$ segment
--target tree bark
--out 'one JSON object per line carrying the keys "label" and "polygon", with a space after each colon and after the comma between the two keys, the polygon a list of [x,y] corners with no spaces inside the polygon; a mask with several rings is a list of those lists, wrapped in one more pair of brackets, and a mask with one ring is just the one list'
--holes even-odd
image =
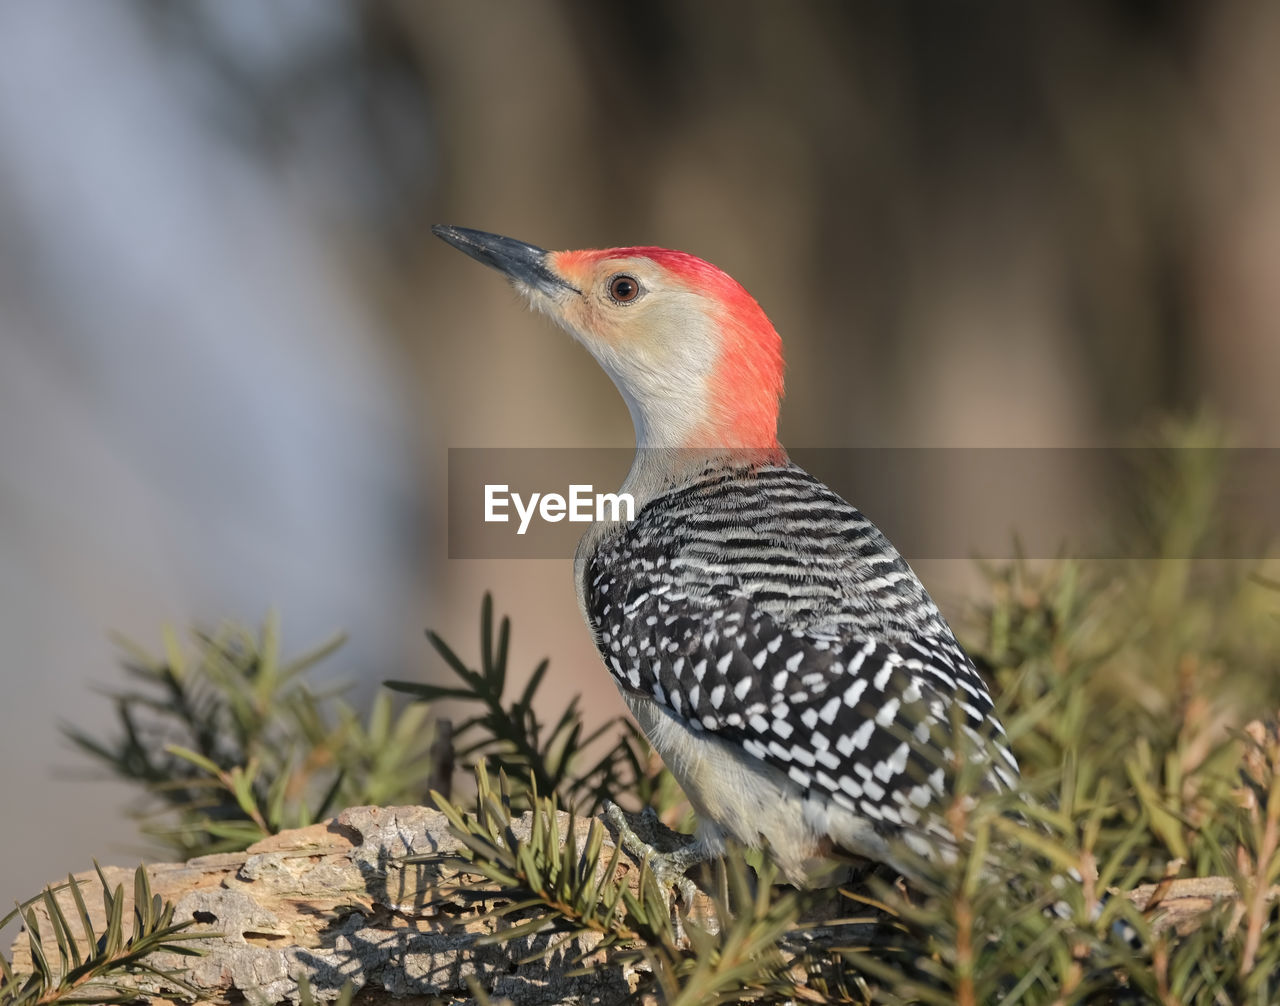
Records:
{"label": "tree bark", "polygon": [[[214,935],[193,944],[206,952],[203,957],[154,956],[156,968],[179,970],[200,993],[199,1004],[298,1002],[298,976],[307,976],[317,1002],[334,999],[347,980],[357,988],[357,1002],[444,1002],[473,999],[469,977],[491,996],[518,1005],[551,1003],[624,1003],[634,1001],[640,973],[624,967],[606,966],[596,937],[583,937],[545,957],[540,953],[558,934],[541,933],[496,944],[481,940],[499,926],[484,915],[494,904],[465,899],[453,858],[461,849],[442,813],[422,807],[360,807],[346,810],[330,821],[272,836],[241,853],[204,856],[182,864],[158,864],[147,867],[153,893],[176,904],[176,921],[191,920]],[[1226,878],[1197,878],[1141,887],[1127,895],[1145,909],[1159,890],[1160,926],[1186,932],[1205,911],[1225,901],[1240,901],[1234,886]],[[98,879],[92,871],[77,875],[97,933],[105,926]],[[137,984],[141,998],[160,1002],[178,997],[160,980],[140,977]],[[125,919],[132,910],[132,870],[109,866],[102,871],[111,885],[122,884],[126,894]],[[26,932],[15,943],[14,961],[17,971],[30,971]],[[580,849],[584,845],[591,819],[574,819]],[[76,912],[69,892],[56,895],[68,918]],[[530,815],[512,822],[516,835],[528,837]],[[429,856],[423,863],[404,864],[409,856]],[[638,874],[624,855],[620,869]],[[569,815],[561,814],[561,835],[570,825]],[[705,917],[710,910],[704,902],[694,912]],[[607,842],[601,862],[607,865],[611,850]],[[43,906],[36,906],[37,917],[44,924]]]}
{"label": "tree bark", "polygon": [[[192,943],[206,953],[203,957],[153,956],[156,968],[183,969],[187,981],[201,991],[199,1003],[298,1002],[298,975],[306,974],[316,1001],[332,1000],[349,979],[363,1002],[472,999],[468,975],[496,998],[507,998],[516,1004],[628,1001],[634,981],[615,968],[589,968],[584,975],[569,975],[579,954],[592,952],[593,940],[585,939],[533,964],[520,963],[555,937],[542,934],[493,945],[478,940],[497,926],[480,916],[492,905],[435,902],[433,892],[456,875],[449,859],[461,850],[442,813],[423,807],[361,807],[346,810],[330,821],[272,836],[241,853],[204,856],[182,864],[157,864],[147,867],[153,893],[176,904],[176,921],[195,919],[196,926],[221,935]],[[106,925],[95,872],[77,874],[97,932]],[[110,866],[103,871],[109,884],[123,884],[127,899],[125,919],[132,910],[133,870]],[[144,978],[137,983],[142,997],[160,1001],[173,995],[160,981]],[[26,932],[14,944],[15,969],[30,971]],[[57,897],[68,918],[76,915],[70,894],[64,890]],[[528,836],[529,814],[512,824],[517,835]],[[580,849],[591,821],[577,819]],[[405,856],[432,856],[424,863],[404,865]]]}

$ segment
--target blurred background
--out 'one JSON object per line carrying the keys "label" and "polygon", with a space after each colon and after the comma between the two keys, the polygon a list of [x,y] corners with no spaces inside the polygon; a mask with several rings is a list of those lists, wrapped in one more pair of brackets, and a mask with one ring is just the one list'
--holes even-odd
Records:
{"label": "blurred background", "polygon": [[[471,655],[482,591],[513,617],[516,668],[550,654],[553,702],[582,691],[592,723],[622,711],[577,616],[568,560],[448,560],[445,508],[448,447],[625,446],[632,435],[624,405],[588,356],[543,321],[524,315],[498,279],[429,236],[433,221],[498,231],[552,248],[651,243],[690,250],[726,268],[760,299],[786,340],[790,378],[781,439],[792,446],[1087,446],[1120,443],[1164,415],[1212,414],[1239,445],[1280,446],[1280,6],[1264,2],[747,2],[600,4],[582,0],[339,3],[310,0],[128,0],[96,5],[9,0],[0,4],[0,623],[5,691],[0,710],[0,800],[24,813],[4,830],[0,902],[99,859],[131,863],[140,844],[123,789],[90,776],[58,725],[108,732],[113,711],[94,687],[120,683],[110,631],[158,649],[160,627],[282,613],[287,650],[345,628],[352,638],[326,671],[368,696],[382,678],[430,678],[440,670],[421,633],[429,625]],[[964,562],[920,568],[948,613],[964,603]]]}

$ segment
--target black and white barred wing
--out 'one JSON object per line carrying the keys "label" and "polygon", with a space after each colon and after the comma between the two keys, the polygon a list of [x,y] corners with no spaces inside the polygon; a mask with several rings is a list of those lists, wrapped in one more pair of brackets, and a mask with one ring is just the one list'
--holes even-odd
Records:
{"label": "black and white barred wing", "polygon": [[804,794],[830,800],[889,834],[916,824],[946,794],[956,746],[986,763],[992,788],[1013,787],[1018,772],[986,690],[970,661],[950,635],[924,636],[905,642],[785,627],[742,596],[711,607],[661,590],[642,595],[620,619],[601,627],[599,648],[621,688],[652,699],[692,730],[721,738],[785,774]]}

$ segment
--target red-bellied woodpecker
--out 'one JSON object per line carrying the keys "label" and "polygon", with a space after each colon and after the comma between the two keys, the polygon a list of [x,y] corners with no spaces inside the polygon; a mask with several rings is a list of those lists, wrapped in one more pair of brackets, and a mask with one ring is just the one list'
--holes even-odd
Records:
{"label": "red-bellied woodpecker", "polygon": [[507,276],[532,306],[553,318],[589,350],[613,380],[630,408],[638,452],[623,488],[636,499],[633,521],[592,524],[576,551],[575,576],[580,607],[606,665],[638,723],[699,813],[699,842],[664,863],[667,879],[722,850],[725,836],[768,849],[790,880],[805,880],[815,862],[841,850],[915,874],[912,856],[934,857],[950,833],[936,815],[948,795],[956,750],[984,760],[990,787],[1013,787],[1018,771],[984,683],[912,569],[872,523],[830,489],[789,461],[775,437],[783,368],[779,336],[757,302],[725,272],[689,254],[652,247],[550,252],[515,240],[464,228],[436,226],[437,236]]}

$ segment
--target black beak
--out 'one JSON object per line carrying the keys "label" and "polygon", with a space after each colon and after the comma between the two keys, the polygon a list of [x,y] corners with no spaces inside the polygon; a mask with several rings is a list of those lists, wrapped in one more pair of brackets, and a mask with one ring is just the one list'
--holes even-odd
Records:
{"label": "black beak", "polygon": [[507,237],[467,228],[436,224],[432,228],[432,233],[476,260],[500,271],[511,279],[552,295],[567,290],[577,293],[581,292],[551,271],[546,262],[548,253],[544,249]]}

